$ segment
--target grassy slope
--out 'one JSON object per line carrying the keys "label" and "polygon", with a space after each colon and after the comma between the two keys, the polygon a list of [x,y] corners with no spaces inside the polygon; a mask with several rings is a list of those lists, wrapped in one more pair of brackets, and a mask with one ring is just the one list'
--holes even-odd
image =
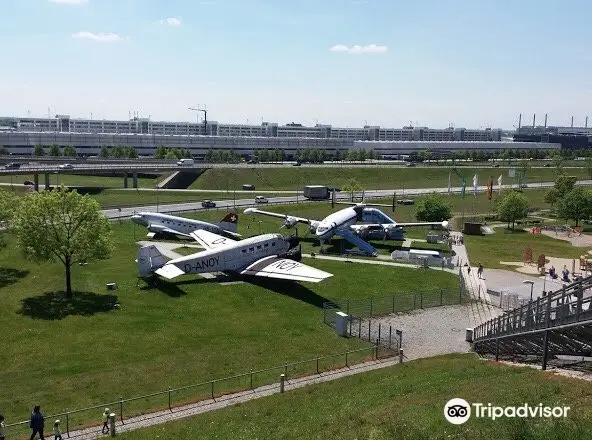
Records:
{"label": "grassy slope", "polygon": [[[321,168],[297,167],[279,168],[266,168],[238,169],[234,172],[226,169],[210,169],[200,176],[190,187],[196,189],[220,189],[233,188],[240,189],[242,184],[254,184],[257,190],[291,190],[312,184],[343,187],[349,178],[355,178],[364,189],[416,188],[435,187],[447,187],[450,168],[445,167],[439,168],[379,168],[331,167]],[[498,175],[503,174],[505,184],[511,183],[507,169],[493,168],[463,168],[459,171],[467,178],[467,186],[471,187],[473,175],[477,172],[481,186],[485,184],[487,179],[492,176],[496,182]],[[527,175],[526,182],[554,181],[554,170],[550,168],[530,169]],[[583,178],[587,178],[588,174],[585,169],[569,169],[567,173]],[[461,186],[461,179],[452,175],[452,186]]]}
{"label": "grassy slope", "polygon": [[495,228],[496,234],[484,236],[465,236],[465,242],[472,265],[480,262],[487,268],[511,269],[513,266],[501,265],[500,261],[510,262],[515,261],[519,262],[524,260],[525,248],[530,246],[534,260],[541,254],[548,256],[564,258],[578,258],[592,248],[573,247],[569,242],[541,235],[533,235],[526,232],[517,230],[513,232],[501,227]]}
{"label": "grassy slope", "polygon": [[[139,439],[148,440],[160,438],[190,439],[195,438],[238,439],[357,439],[392,440],[441,439],[446,438],[474,440],[555,439],[588,439],[592,424],[592,383],[553,376],[527,368],[510,367],[477,360],[473,355],[450,355],[415,361],[402,365],[350,377],[252,401],[229,408],[121,435],[125,439]],[[470,402],[481,402],[499,406],[518,406],[527,403],[531,405],[571,406],[567,420],[523,419],[502,418],[495,420],[471,418],[465,424],[457,426],[449,424],[442,415],[445,402],[454,397],[460,397]]]}
{"label": "grassy slope", "polygon": [[[12,242],[0,252],[0,294],[3,306],[0,312],[2,367],[2,392],[0,396],[0,408],[10,421],[26,417],[33,402],[42,402],[47,413],[88,405],[123,396],[127,397],[249,370],[336,352],[361,345],[360,341],[338,338],[331,329],[323,325],[321,304],[325,299],[356,297],[457,286],[457,279],[450,274],[435,272],[427,279],[422,271],[311,260],[310,264],[333,273],[334,277],[319,285],[275,282],[266,282],[223,285],[190,276],[157,289],[140,289],[136,284],[134,232],[131,223],[114,224],[117,251],[111,259],[73,268],[73,284],[78,300],[71,306],[52,293],[64,288],[63,266],[56,264],[39,265],[23,260]],[[105,291],[107,282],[118,282],[119,291]],[[114,310],[108,305],[114,301],[120,302],[122,308]],[[143,235],[137,227],[135,236],[140,240]],[[141,372],[141,380],[129,380]]]}

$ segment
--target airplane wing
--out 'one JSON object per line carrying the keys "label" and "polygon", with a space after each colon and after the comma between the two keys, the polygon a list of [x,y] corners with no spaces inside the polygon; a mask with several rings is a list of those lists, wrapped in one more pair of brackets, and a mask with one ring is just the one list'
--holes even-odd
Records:
{"label": "airplane wing", "polygon": [[316,220],[309,219],[296,216],[289,215],[272,212],[261,210],[254,208],[248,208],[243,212],[246,214],[260,214],[269,216],[279,218],[286,220],[288,219],[295,224],[296,222],[306,224],[311,224],[317,222]]}
{"label": "airplane wing", "polygon": [[182,236],[186,237],[190,237],[190,235],[181,232],[167,227],[156,225],[150,225],[149,230],[149,234],[148,232],[147,236],[152,237],[157,233],[165,233]]}
{"label": "airplane wing", "polygon": [[185,272],[177,267],[176,265],[172,264],[167,264],[162,267],[156,270],[155,273],[167,279],[171,279],[177,277],[177,276],[185,274]]}
{"label": "airplane wing", "polygon": [[270,256],[261,259],[250,265],[240,272],[243,275],[250,275],[273,278],[300,281],[319,282],[334,275],[323,271],[303,264],[292,260],[275,256]]}
{"label": "airplane wing", "polygon": [[440,226],[446,228],[447,228],[449,224],[448,221],[443,221],[441,222],[415,222],[401,223],[397,223],[397,226],[404,227],[410,227],[429,226]]}
{"label": "airplane wing", "polygon": [[218,235],[204,230],[196,230],[189,235],[192,237],[206,249],[211,249],[215,248],[235,242],[236,240]]}

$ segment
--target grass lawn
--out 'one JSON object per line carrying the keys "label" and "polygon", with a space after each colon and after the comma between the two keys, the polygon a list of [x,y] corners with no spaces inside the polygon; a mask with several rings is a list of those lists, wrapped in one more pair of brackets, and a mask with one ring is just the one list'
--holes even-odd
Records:
{"label": "grass lawn", "polygon": [[[66,302],[61,291],[64,287],[64,269],[57,263],[39,265],[25,260],[9,236],[7,248],[0,250],[0,293],[2,308],[0,312],[2,367],[2,392],[0,396],[0,409],[9,423],[27,418],[33,404],[40,403],[47,414],[143,394],[247,371],[344,351],[366,345],[360,341],[340,338],[322,322],[322,302],[329,299],[364,297],[402,292],[434,291],[459,285],[457,278],[451,274],[433,271],[428,278],[423,270],[351,264],[327,261],[306,261],[311,265],[333,273],[333,277],[320,284],[296,283],[257,279],[250,283],[223,285],[194,276],[183,277],[175,283],[162,282],[159,288],[136,287],[135,240],[144,239],[144,231],[128,222],[113,223],[116,251],[110,259],[73,267],[73,286],[76,291],[74,302]],[[117,282],[119,290],[106,291],[105,283]],[[99,413],[85,415],[97,422]],[[163,403],[159,401],[146,403],[144,408]]]}
{"label": "grass lawn", "polygon": [[[343,187],[349,178],[355,178],[364,189],[416,188],[435,187],[447,187],[450,168],[446,167],[436,168],[395,168],[391,167],[361,168],[343,166],[339,167],[313,168],[305,167],[271,168],[239,168],[233,171],[226,169],[211,169],[202,174],[190,187],[194,189],[218,189],[233,188],[240,189],[243,184],[254,184],[257,190],[289,190],[302,189],[304,185],[323,185]],[[497,168],[463,168],[459,169],[460,173],[466,177],[468,190],[472,184],[473,174],[478,173],[480,185],[484,184],[491,175],[497,185],[497,177],[502,173],[504,177],[504,184],[508,184],[514,181],[508,177],[508,170]],[[528,170],[525,182],[530,183],[555,180],[554,170],[549,168],[538,168]],[[588,172],[582,168],[567,170],[568,174],[576,176],[581,179],[588,178]],[[458,176],[452,175],[452,186],[462,186],[461,180]]]}
{"label": "grass lawn", "polygon": [[498,226],[494,235],[478,236],[465,236],[465,242],[472,264],[480,262],[487,268],[493,268],[511,270],[513,266],[501,265],[499,261],[524,261],[525,248],[530,246],[534,260],[541,254],[548,256],[573,259],[585,254],[592,248],[574,247],[569,242],[541,235],[534,235],[517,229],[513,232]]}
{"label": "grass lawn", "polygon": [[[88,186],[122,188],[124,187],[124,181],[123,177],[100,176],[82,175],[76,175],[65,173],[59,173],[59,181],[60,185],[71,186]],[[138,187],[154,187],[165,176],[160,176],[155,178],[138,177]],[[12,183],[22,184],[27,180],[34,181],[33,175],[14,175],[12,178]],[[58,174],[50,174],[50,185],[55,186],[58,180]],[[0,175],[0,182],[7,183],[11,182],[11,175]],[[45,182],[44,174],[39,174],[39,186],[44,188]],[[127,184],[132,185],[132,180],[129,176]]]}
{"label": "grass lawn", "polygon": [[[412,440],[421,439],[496,440],[536,439],[540,440],[589,439],[592,428],[592,406],[590,402],[592,383],[543,373],[529,368],[512,367],[478,360],[474,355],[451,355],[419,360],[388,368],[349,377],[255,400],[224,409],[120,435],[124,439],[138,439],[147,440],[167,438],[182,439],[207,438],[240,440],[261,439],[332,439]],[[463,425],[452,425],[444,419],[443,408],[447,401],[455,397],[462,398],[471,403],[490,403],[495,406],[519,406],[527,403],[532,406],[570,406],[566,419],[511,418],[488,419],[475,417],[473,407],[471,418]]]}

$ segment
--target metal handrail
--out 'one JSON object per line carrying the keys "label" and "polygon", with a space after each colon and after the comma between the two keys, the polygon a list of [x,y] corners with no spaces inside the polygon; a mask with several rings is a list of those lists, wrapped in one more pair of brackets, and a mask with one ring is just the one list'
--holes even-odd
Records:
{"label": "metal handrail", "polygon": [[[592,275],[564,287],[560,290],[516,308],[478,326],[474,330],[474,343],[503,336],[518,334],[535,330],[551,328],[563,325],[567,322],[573,320],[574,315],[577,322],[592,320],[592,315],[581,315],[592,311],[592,297],[583,298],[584,291],[592,288]],[[584,304],[589,304],[588,308],[584,311]]]}
{"label": "metal handrail", "polygon": [[[120,399],[116,401],[109,402],[78,409],[68,410],[50,415],[44,417],[50,419],[65,416],[67,420],[70,415],[106,407],[111,407],[116,405],[120,405],[120,416],[123,422],[123,404],[156,396],[169,395],[169,409],[171,409],[170,398],[171,393],[208,385],[212,387],[212,398],[214,398],[213,385],[217,383],[240,378],[252,377],[254,375],[276,370],[281,369],[285,371],[290,367],[315,362],[318,368],[319,361],[330,359],[342,356],[346,357],[351,354],[369,351],[374,355],[378,348],[374,343],[371,347],[365,347],[360,349],[352,350],[330,355],[322,356],[300,361],[285,363],[283,365],[256,370],[252,370],[246,373],[220,378],[175,388],[169,388],[165,390],[152,393],[141,396],[137,396],[126,399]],[[14,427],[28,424],[29,420],[6,424],[6,428]],[[69,437],[70,432],[68,423],[65,428]],[[288,379],[286,374],[286,381]]]}

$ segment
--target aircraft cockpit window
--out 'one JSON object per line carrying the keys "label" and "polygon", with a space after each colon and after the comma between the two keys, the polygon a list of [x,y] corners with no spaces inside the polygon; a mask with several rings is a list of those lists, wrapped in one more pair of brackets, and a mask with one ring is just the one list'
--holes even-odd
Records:
{"label": "aircraft cockpit window", "polygon": [[261,244],[260,246],[259,244],[257,247],[258,250],[262,248]]}
{"label": "aircraft cockpit window", "polygon": [[254,247],[252,247],[248,249],[250,250],[248,251],[253,252],[254,251]]}

